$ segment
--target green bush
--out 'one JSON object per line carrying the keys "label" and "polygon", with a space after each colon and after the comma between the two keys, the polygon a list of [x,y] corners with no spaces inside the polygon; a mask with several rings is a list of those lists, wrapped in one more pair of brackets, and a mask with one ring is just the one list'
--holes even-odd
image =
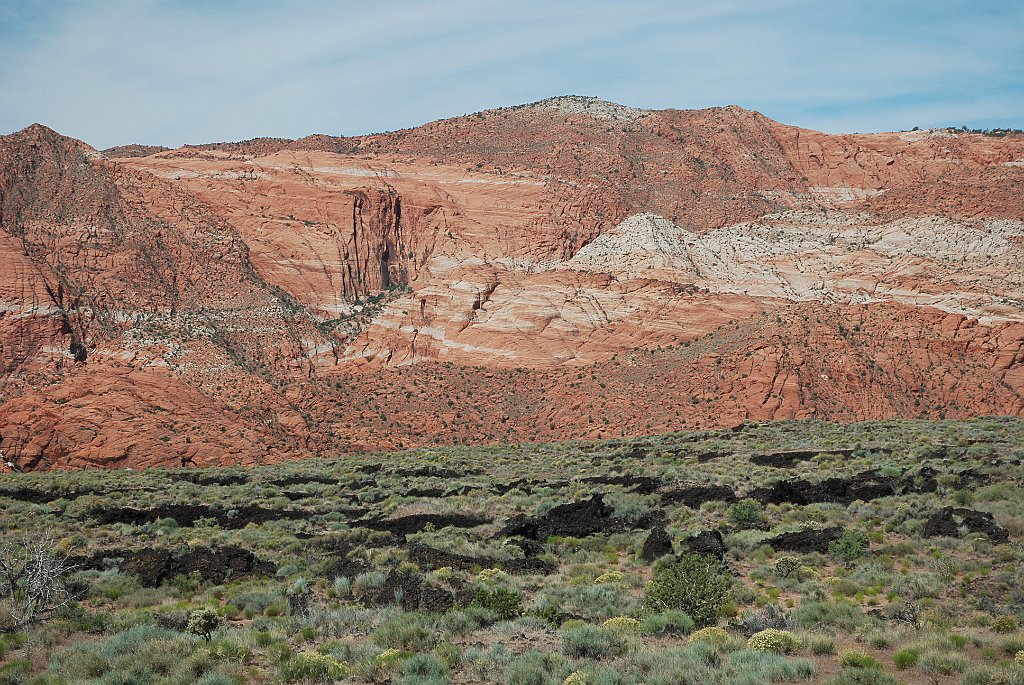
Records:
{"label": "green bush", "polygon": [[812,601],[803,603],[790,614],[790,620],[802,628],[811,629],[822,627],[845,630],[851,632],[867,622],[867,618],[856,605],[843,602]]}
{"label": "green bush", "polygon": [[808,649],[812,654],[820,656],[827,655],[831,655],[835,653],[835,638],[829,635],[814,634],[806,639]]}
{"label": "green bush", "polygon": [[732,585],[731,579],[723,570],[720,562],[712,556],[692,555],[683,555],[677,562],[656,562],[652,581],[648,583],[645,593],[645,604],[648,609],[655,611],[677,610],[686,613],[699,626],[713,625],[720,617]]}
{"label": "green bush", "polygon": [[838,560],[846,562],[851,562],[861,558],[867,549],[868,545],[868,537],[859,531],[847,530],[837,539],[829,543],[829,554]]}
{"label": "green bush", "polygon": [[749,498],[738,501],[729,508],[728,515],[729,520],[738,525],[749,525],[760,522],[764,516],[763,506],[758,501]]}
{"label": "green bush", "polygon": [[398,681],[398,685],[439,685],[449,682],[450,678],[449,667],[434,655],[428,654],[417,654],[406,660],[402,666],[402,676]]}
{"label": "green bush", "polygon": [[565,675],[566,665],[564,659],[559,655],[531,650],[526,652],[510,661],[505,668],[503,673],[505,685],[561,685]]}
{"label": "green bush", "polygon": [[660,613],[650,613],[644,616],[641,621],[640,632],[646,635],[681,635],[690,632],[694,627],[694,621],[686,613],[676,610],[671,610]]}
{"label": "green bush", "polygon": [[561,634],[564,652],[571,658],[587,658],[596,659],[619,656],[625,653],[628,648],[628,638],[622,631],[598,627],[590,624],[571,627],[562,630]]}
{"label": "green bush", "polygon": [[868,669],[879,669],[881,665],[876,659],[860,651],[852,650],[843,653],[839,658],[839,662],[842,666],[846,667]]}
{"label": "green bush", "polygon": [[416,613],[407,613],[387,619],[372,635],[373,642],[382,647],[410,651],[425,651],[433,648],[437,641],[437,636],[432,626],[428,624],[426,617]]}
{"label": "green bush", "polygon": [[198,664],[189,661],[193,651],[193,642],[179,633],[151,625],[138,625],[99,641],[75,644],[58,653],[51,660],[49,668],[62,678],[74,681],[91,681],[110,675],[112,682],[131,681],[141,683],[153,682],[159,675],[179,674],[193,682],[210,668],[205,665],[198,669],[192,668]]}
{"label": "green bush", "polygon": [[498,587],[496,588],[480,588],[471,602],[471,606],[482,608],[492,612],[501,620],[506,621],[514,619],[522,614],[522,601],[520,593],[504,588]]}
{"label": "green bush", "polygon": [[768,651],[783,654],[788,654],[798,649],[800,645],[800,641],[787,631],[770,628],[756,633],[749,638],[747,644],[748,649],[759,651]]}
{"label": "green bush", "polygon": [[949,675],[955,673],[963,672],[968,667],[968,660],[963,654],[946,650],[930,650],[920,654],[918,665],[923,670],[944,675]]}
{"label": "green bush", "polygon": [[566,616],[559,608],[556,604],[548,602],[533,608],[526,612],[528,615],[542,620],[549,624],[549,626],[557,628],[566,620]]}
{"label": "green bush", "polygon": [[918,662],[919,658],[919,653],[913,649],[904,649],[895,653],[892,658],[895,665],[898,669],[903,670],[907,668],[915,666]]}

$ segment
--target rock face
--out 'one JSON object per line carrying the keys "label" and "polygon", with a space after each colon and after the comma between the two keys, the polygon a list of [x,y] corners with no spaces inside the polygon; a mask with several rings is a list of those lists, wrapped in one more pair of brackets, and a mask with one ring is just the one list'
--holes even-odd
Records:
{"label": "rock face", "polygon": [[936,131],[835,136],[794,128],[738,108],[648,111],[582,97],[564,97],[442,121],[405,131],[352,138],[267,139],[166,150],[135,145],[99,152],[39,125],[0,138],[0,459],[17,469],[257,463],[310,455],[445,442],[486,442],[617,436],[774,418],[858,419],[1024,413],[1024,136],[994,137]]}

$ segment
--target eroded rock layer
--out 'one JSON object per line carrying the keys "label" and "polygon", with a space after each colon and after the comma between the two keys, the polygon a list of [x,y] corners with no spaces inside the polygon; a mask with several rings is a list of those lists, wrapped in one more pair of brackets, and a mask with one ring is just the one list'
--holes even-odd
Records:
{"label": "eroded rock layer", "polygon": [[442,121],[406,131],[354,138],[266,139],[168,150],[144,146],[113,148],[103,153],[37,125],[0,139],[0,454],[14,469],[258,463],[346,450],[440,443],[518,441],[625,435],[778,418],[864,418],[1024,414],[1024,137],[931,131],[833,136],[783,125],[739,108],[647,111],[573,96]]}

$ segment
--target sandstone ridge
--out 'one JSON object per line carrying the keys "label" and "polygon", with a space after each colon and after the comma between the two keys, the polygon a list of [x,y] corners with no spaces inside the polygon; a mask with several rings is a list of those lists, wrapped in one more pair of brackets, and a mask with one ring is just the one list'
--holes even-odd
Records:
{"label": "sandstone ridge", "polygon": [[505,442],[622,435],[780,418],[858,419],[1024,413],[1024,137],[924,131],[833,136],[784,125],[736,106],[706,110],[640,110],[580,96],[565,96],[372,136],[265,139],[164,150],[140,145],[98,151],[37,124],[0,139],[0,451],[14,469],[258,463],[351,450],[472,441]]}

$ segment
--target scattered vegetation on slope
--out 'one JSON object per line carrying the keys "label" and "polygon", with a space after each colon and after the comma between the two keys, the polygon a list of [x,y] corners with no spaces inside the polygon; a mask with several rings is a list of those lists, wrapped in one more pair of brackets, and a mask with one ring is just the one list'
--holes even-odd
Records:
{"label": "scattered vegetation on slope", "polygon": [[995,418],[967,421],[901,421],[839,425],[816,422],[749,423],[735,430],[669,434],[639,439],[500,447],[430,448],[252,468],[14,474],[0,482],[0,528],[12,545],[43,530],[53,536],[52,555],[72,568],[61,573],[72,602],[34,620],[11,623],[9,597],[0,610],[0,683],[406,683],[605,684],[826,682],[831,683],[1022,683],[1024,537],[1024,421]]}

